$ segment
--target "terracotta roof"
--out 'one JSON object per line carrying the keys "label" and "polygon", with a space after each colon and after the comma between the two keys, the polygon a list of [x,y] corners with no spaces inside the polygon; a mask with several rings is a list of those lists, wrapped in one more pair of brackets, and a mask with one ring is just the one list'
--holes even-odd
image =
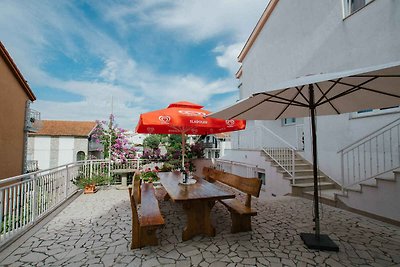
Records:
{"label": "terracotta roof", "polygon": [[46,120],[42,120],[42,125],[41,129],[37,132],[31,133],[28,135],[33,136],[67,136],[84,137],[88,137],[97,124],[93,121],[64,121]]}
{"label": "terracotta roof", "polygon": [[20,84],[31,101],[37,100],[36,99],[36,97],[25,79],[14,62],[12,58],[0,40],[0,54]]}

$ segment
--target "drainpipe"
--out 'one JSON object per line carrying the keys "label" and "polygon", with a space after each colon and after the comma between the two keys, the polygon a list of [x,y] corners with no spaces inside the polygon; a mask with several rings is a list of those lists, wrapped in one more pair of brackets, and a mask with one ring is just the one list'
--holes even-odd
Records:
{"label": "drainpipe", "polygon": [[28,138],[28,122],[30,111],[30,105],[31,101],[29,100],[27,100],[25,106],[25,112],[24,125],[23,132],[24,130],[23,139],[23,153],[22,170],[22,174],[25,174],[27,171],[27,156]]}

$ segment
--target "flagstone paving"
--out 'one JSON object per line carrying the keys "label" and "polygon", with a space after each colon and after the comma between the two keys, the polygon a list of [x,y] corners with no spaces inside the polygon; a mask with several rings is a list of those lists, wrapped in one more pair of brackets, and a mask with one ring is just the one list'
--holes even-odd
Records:
{"label": "flagstone paving", "polygon": [[400,228],[342,210],[324,205],[322,211],[321,232],[330,236],[339,246],[340,252],[326,252],[310,250],[305,247],[299,236],[300,232],[312,232],[312,202],[305,199],[292,197],[268,198],[262,197],[252,202],[259,214],[252,219],[253,232],[230,234],[230,216],[225,207],[217,203],[213,209],[212,214],[217,234],[212,238],[199,236],[189,241],[181,242],[181,235],[185,222],[185,216],[180,205],[169,201],[162,201],[163,189],[157,190],[161,210],[165,218],[166,225],[158,232],[161,242],[159,246],[130,250],[131,230],[131,214],[128,194],[125,190],[103,189],[92,195],[81,195],[72,203],[2,261],[0,266],[181,266],[359,266],[400,266]]}

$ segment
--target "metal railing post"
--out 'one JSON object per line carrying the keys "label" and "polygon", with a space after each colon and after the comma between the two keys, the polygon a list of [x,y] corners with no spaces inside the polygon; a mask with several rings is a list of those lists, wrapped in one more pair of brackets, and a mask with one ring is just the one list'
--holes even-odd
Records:
{"label": "metal railing post", "polygon": [[291,152],[292,156],[292,184],[294,185],[296,182],[295,167],[295,152],[292,148]]}
{"label": "metal railing post", "polygon": [[31,222],[33,223],[35,221],[37,214],[37,180],[37,176],[36,173],[33,177],[32,182],[32,192],[33,196],[32,203],[32,213]]}
{"label": "metal railing post", "polygon": [[341,186],[342,194],[344,194],[344,182],[345,184],[344,175],[344,154],[345,153],[341,152],[341,177],[342,175],[341,182]]}
{"label": "metal railing post", "polygon": [[69,173],[69,168],[67,164],[66,169],[66,178],[64,182],[65,190],[64,199],[67,199],[68,195],[68,189]]}

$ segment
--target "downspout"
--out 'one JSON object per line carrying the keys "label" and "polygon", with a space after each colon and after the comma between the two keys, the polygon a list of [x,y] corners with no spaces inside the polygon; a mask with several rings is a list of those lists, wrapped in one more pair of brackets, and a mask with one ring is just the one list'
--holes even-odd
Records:
{"label": "downspout", "polygon": [[24,126],[23,131],[24,131],[23,138],[23,153],[22,170],[22,174],[28,173],[27,172],[27,156],[28,138],[28,119],[30,111],[30,105],[31,101],[29,100],[26,101],[25,110]]}

